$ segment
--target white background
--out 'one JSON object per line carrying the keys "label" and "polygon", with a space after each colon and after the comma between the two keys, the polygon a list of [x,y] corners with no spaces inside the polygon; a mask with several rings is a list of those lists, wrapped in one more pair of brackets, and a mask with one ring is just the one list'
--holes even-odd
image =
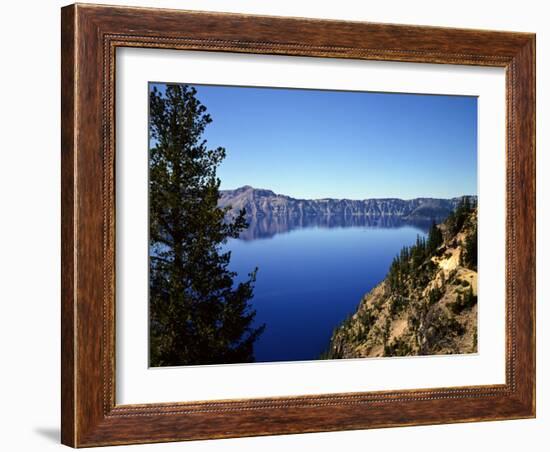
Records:
{"label": "white background", "polygon": [[[435,387],[500,384],[505,383],[505,297],[504,282],[505,266],[505,78],[503,68],[354,61],[260,55],[247,55],[127,48],[117,51],[116,148],[117,200],[117,344],[116,403],[125,404],[241,398]],[[402,359],[369,359],[247,364],[218,366],[188,366],[159,369],[147,369],[148,282],[147,269],[148,234],[147,157],[148,125],[148,83],[152,81],[191,81],[195,83],[313,88],[466,95],[478,96],[478,149],[479,183],[479,290],[478,335],[479,353],[459,356],[433,356]]]}
{"label": "white background", "polygon": [[[59,443],[59,291],[60,269],[59,210],[59,9],[63,1],[24,1],[3,4],[1,98],[2,160],[0,178],[3,211],[0,234],[3,240],[1,266],[3,312],[0,339],[2,354],[0,401],[1,449],[12,451],[41,451],[62,449]],[[542,180],[549,166],[548,146],[549,132],[542,124],[548,124],[550,32],[547,28],[548,13],[542,1],[464,1],[457,3],[430,1],[356,2],[352,0],[301,2],[296,0],[282,1],[163,1],[117,0],[119,4],[300,16],[537,32],[537,62],[538,228],[538,309],[537,314],[538,354],[538,418],[531,420],[329,433],[140,446],[120,447],[114,450],[250,451],[311,450],[356,450],[457,451],[486,449],[505,451],[527,450],[538,451],[547,450],[550,425],[548,386],[549,334],[542,329],[548,327],[550,309],[545,305],[543,295],[550,289],[548,279],[542,276],[549,272],[544,257],[550,252],[548,238],[541,231],[550,230],[550,216],[545,208],[550,189],[550,179]]]}

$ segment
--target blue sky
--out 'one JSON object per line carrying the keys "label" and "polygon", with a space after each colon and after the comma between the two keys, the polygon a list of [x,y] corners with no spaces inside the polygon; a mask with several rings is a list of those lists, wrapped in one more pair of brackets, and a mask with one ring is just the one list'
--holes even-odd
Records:
{"label": "blue sky", "polygon": [[207,108],[213,120],[204,133],[210,147],[224,146],[228,154],[218,171],[222,189],[230,189],[245,185],[270,189],[278,193],[300,198],[318,198],[327,197],[356,199],[390,197],[408,199],[416,197],[450,197],[477,193],[477,97],[379,93],[193,85],[197,90],[197,97]]}

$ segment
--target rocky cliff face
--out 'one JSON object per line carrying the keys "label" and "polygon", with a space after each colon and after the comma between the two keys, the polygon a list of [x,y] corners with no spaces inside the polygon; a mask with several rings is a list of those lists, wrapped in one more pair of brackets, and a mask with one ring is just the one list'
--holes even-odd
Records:
{"label": "rocky cliff face", "polygon": [[395,198],[358,200],[340,199],[317,199],[313,200],[297,199],[288,196],[276,194],[272,190],[258,189],[249,186],[245,186],[237,189],[221,191],[220,207],[230,206],[233,213],[245,208],[247,218],[277,217],[302,218],[316,216],[369,216],[373,217],[388,216],[393,216],[405,219],[440,219],[446,217],[458,204],[461,198],[444,199],[428,198],[418,198],[410,200],[404,200]]}
{"label": "rocky cliff face", "polygon": [[468,207],[460,207],[444,222],[431,231],[428,239],[402,251],[399,257],[395,259],[386,278],[360,301],[357,311],[342,323],[333,333],[330,345],[324,357],[329,359],[467,353],[477,352],[477,209]]}

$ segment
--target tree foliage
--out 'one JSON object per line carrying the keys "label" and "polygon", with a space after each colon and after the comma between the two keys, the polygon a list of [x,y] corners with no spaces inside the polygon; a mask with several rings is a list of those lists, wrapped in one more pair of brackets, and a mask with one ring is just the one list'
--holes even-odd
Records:
{"label": "tree foliage", "polygon": [[457,234],[463,227],[467,219],[472,211],[475,207],[475,203],[468,196],[464,196],[460,201],[457,206],[455,210],[450,214],[446,221],[448,227],[451,234]]}
{"label": "tree foliage", "polygon": [[418,235],[415,244],[403,247],[398,255],[393,259],[387,276],[389,283],[390,289],[397,294],[403,294],[406,287],[406,281],[410,279],[415,282],[421,284],[427,281],[431,276],[434,269],[434,265],[430,259],[434,252],[443,242],[443,236],[438,226],[434,222],[428,234],[427,239]]}
{"label": "tree foliage", "polygon": [[462,264],[466,267],[471,269],[477,271],[478,248],[477,227],[477,223],[473,228],[472,232],[467,235],[464,244],[464,252],[462,256]]}
{"label": "tree foliage", "polygon": [[468,289],[463,293],[459,293],[456,298],[455,302],[448,304],[453,313],[460,314],[463,310],[468,309],[474,306],[477,302],[477,296],[474,295],[473,290],[471,284]]}
{"label": "tree foliage", "polygon": [[150,91],[149,218],[150,279],[149,298],[150,366],[249,362],[254,360],[253,345],[265,326],[253,327],[255,312],[249,305],[253,292],[256,270],[251,271],[247,279],[237,284],[235,280],[237,275],[229,269],[231,253],[221,249],[229,238],[236,238],[247,226],[244,210],[229,221],[225,218],[227,210],[218,207],[220,181],[215,172],[225,156],[225,148],[208,149],[206,141],[202,137],[206,127],[212,120],[205,107],[198,99],[194,88],[186,85],[167,85],[163,93],[155,87]]}
{"label": "tree foliage", "polygon": [[443,242],[443,234],[440,228],[436,224],[434,220],[431,227],[429,231],[427,243],[428,253],[434,253],[437,249]]}

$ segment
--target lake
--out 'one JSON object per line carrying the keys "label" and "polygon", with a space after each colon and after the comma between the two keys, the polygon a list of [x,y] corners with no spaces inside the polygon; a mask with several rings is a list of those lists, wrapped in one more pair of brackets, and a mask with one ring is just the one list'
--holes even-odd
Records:
{"label": "lake", "polygon": [[245,278],[249,272],[258,267],[257,278],[252,305],[257,312],[255,325],[266,324],[266,328],[256,343],[254,353],[257,362],[308,360],[317,359],[328,346],[333,330],[350,314],[354,313],[362,297],[384,278],[395,255],[406,245],[412,245],[418,235],[425,236],[430,223],[405,223],[398,218],[383,218],[375,219],[365,216],[346,219],[339,218],[333,219],[321,218],[296,221],[264,218],[260,221],[251,221],[248,230],[241,233],[241,238],[230,240],[226,246],[232,253],[230,268],[238,273],[238,279]]}

